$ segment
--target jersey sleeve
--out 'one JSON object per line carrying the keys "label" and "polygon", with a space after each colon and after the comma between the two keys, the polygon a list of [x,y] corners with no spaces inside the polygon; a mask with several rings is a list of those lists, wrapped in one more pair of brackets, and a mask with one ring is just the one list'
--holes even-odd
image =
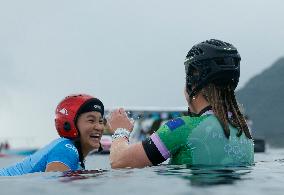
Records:
{"label": "jersey sleeve", "polygon": [[47,164],[54,162],[58,162],[62,163],[70,168],[70,170],[77,170],[78,168],[79,156],[77,148],[72,144],[67,142],[61,142],[56,145],[48,155],[47,162]]}
{"label": "jersey sleeve", "polygon": [[185,121],[181,118],[176,118],[178,119],[171,120],[158,129],[158,131],[154,133],[148,138],[144,141],[142,143],[144,149],[147,156],[153,165],[156,165],[164,161],[177,152],[179,148],[185,144],[188,136],[188,131],[186,130],[186,126]]}

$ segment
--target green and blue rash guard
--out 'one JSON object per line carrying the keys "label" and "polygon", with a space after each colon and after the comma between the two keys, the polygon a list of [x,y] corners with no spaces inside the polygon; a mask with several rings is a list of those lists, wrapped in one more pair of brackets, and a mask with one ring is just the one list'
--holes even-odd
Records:
{"label": "green and blue rash guard", "polygon": [[72,141],[68,139],[64,138],[60,138],[55,140],[48,145],[41,149],[35,153],[27,157],[22,161],[11,166],[6,168],[0,169],[0,176],[12,176],[21,175],[29,173],[40,172],[44,172],[48,164],[54,162],[58,162],[62,163],[68,167],[72,170],[76,170],[81,169],[79,162],[79,154],[77,149]]}
{"label": "green and blue rash guard", "polygon": [[233,166],[252,165],[254,161],[254,149],[253,140],[248,138],[243,134],[239,137],[236,136],[238,130],[230,125],[229,127],[230,131],[230,135],[229,139],[225,137],[223,129],[217,118],[212,114],[206,114],[199,117],[192,117],[186,116],[175,119],[168,122],[160,128],[142,143],[144,149],[149,159],[153,165],[156,165],[171,157],[169,164],[185,164],[193,166]]}

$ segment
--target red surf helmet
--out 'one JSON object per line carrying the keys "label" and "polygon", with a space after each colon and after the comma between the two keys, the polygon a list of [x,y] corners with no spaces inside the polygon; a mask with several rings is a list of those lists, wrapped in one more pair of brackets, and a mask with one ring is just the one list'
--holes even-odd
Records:
{"label": "red surf helmet", "polygon": [[[59,103],[56,109],[55,114],[55,124],[58,134],[62,137],[73,139],[77,138],[79,134],[76,124],[78,117],[81,113],[89,111],[97,111],[104,115],[104,107],[101,101],[98,99],[92,96],[85,94],[74,94],[66,97]],[[88,106],[86,111],[85,105],[89,105]]]}

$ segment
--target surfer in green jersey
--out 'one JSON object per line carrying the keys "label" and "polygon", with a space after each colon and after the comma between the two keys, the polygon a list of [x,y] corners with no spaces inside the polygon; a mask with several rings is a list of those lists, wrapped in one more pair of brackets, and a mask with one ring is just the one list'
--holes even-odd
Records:
{"label": "surfer in green jersey", "polygon": [[254,161],[254,152],[253,141],[244,117],[240,111],[235,96],[235,89],[238,85],[240,74],[240,62],[241,58],[237,50],[232,44],[215,39],[211,39],[197,44],[192,47],[188,53],[184,62],[186,75],[185,96],[188,103],[188,116],[173,119],[169,121],[162,126],[146,140],[140,143],[130,144],[128,142],[129,135],[133,128],[133,125],[122,108],[113,112],[109,119],[109,123],[112,129],[116,129],[113,135],[113,141],[110,153],[110,159],[112,168],[134,167],[141,167],[157,165],[170,158],[169,164],[185,164],[191,166],[243,166],[252,165]]}

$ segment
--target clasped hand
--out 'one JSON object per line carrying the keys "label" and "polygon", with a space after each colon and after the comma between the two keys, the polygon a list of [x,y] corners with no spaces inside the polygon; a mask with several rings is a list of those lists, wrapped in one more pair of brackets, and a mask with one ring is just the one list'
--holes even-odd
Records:
{"label": "clasped hand", "polygon": [[127,114],[123,108],[119,108],[111,112],[107,120],[109,124],[111,131],[113,132],[118,128],[122,128],[126,129],[131,132],[133,130],[134,124],[133,120],[129,119],[129,116],[128,118]]}

